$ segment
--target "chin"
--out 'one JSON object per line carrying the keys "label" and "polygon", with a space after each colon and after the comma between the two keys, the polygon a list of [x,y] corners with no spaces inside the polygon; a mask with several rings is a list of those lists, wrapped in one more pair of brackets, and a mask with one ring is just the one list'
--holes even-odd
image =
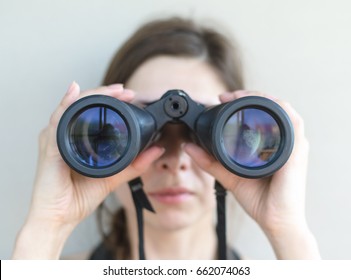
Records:
{"label": "chin", "polygon": [[204,218],[208,216],[206,212],[198,212],[182,211],[178,211],[173,209],[169,209],[162,212],[151,213],[145,214],[145,223],[154,228],[165,231],[176,231],[185,229],[196,225]]}
{"label": "chin", "polygon": [[160,230],[170,230],[168,231],[180,230],[195,224],[198,217],[196,215],[181,211],[166,211],[161,212],[151,213],[145,214],[145,224],[149,225]]}

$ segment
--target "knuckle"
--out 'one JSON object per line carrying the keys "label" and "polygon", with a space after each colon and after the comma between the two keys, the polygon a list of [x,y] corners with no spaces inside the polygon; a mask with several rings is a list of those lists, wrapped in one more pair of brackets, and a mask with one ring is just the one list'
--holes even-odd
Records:
{"label": "knuckle", "polygon": [[39,140],[41,141],[47,138],[47,134],[48,128],[46,127],[42,129],[39,133]]}
{"label": "knuckle", "polygon": [[49,121],[49,125],[54,126],[52,127],[57,127],[59,121],[64,107],[63,107],[61,103],[52,114],[50,117]]}
{"label": "knuckle", "polygon": [[47,141],[48,135],[48,128],[46,127],[42,129],[39,134],[38,139],[39,147],[42,149],[45,145]]}
{"label": "knuckle", "polygon": [[57,116],[56,118],[55,114],[52,114],[49,120],[49,124],[55,126],[57,122]]}

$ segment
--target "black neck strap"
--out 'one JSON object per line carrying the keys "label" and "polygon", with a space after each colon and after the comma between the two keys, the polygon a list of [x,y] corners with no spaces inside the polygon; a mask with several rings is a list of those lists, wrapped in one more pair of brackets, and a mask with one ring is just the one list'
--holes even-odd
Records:
{"label": "black neck strap", "polygon": [[136,177],[138,178],[132,180],[128,182],[131,192],[136,211],[137,217],[138,232],[139,248],[139,259],[141,260],[145,260],[144,242],[143,213],[143,208],[152,212],[155,212],[145,193],[143,189],[143,184],[140,177]]}
{"label": "black neck strap", "polygon": [[218,242],[218,259],[221,260],[226,260],[227,258],[227,253],[226,232],[226,200],[225,198],[227,193],[223,186],[217,181],[215,183],[215,190],[217,205],[217,223],[216,230]]}
{"label": "black neck strap", "polygon": [[[128,182],[131,191],[134,204],[136,209],[138,229],[139,251],[139,260],[145,260],[144,242],[143,219],[143,208],[150,211],[155,213],[155,212],[144,191],[143,190],[143,184],[140,177],[139,177]],[[226,191],[220,183],[217,180],[215,183],[215,191],[217,203],[217,223],[216,230],[218,242],[218,259],[222,260],[226,260],[227,245],[226,242],[226,224],[225,203]]]}

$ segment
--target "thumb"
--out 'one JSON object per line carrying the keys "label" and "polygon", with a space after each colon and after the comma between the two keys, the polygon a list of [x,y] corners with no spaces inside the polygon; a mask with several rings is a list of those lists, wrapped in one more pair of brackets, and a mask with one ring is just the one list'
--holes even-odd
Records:
{"label": "thumb", "polygon": [[149,166],[163,154],[165,150],[164,147],[152,146],[138,155],[138,157],[125,169],[119,173],[113,176],[106,178],[107,186],[110,192],[114,190],[116,187],[141,175],[149,168]]}
{"label": "thumb", "polygon": [[185,152],[193,159],[198,166],[216,178],[216,180],[220,182],[223,186],[227,188],[231,186],[235,186],[240,179],[240,178],[229,171],[219,162],[215,158],[211,156],[203,149],[197,145],[190,143],[186,143],[184,147]]}

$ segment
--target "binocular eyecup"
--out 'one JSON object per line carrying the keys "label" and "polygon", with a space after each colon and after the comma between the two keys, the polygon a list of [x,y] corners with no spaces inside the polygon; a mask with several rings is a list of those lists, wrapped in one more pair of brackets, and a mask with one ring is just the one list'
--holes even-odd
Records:
{"label": "binocular eyecup", "polygon": [[83,98],[72,104],[64,113],[59,123],[57,131],[57,142],[60,153],[67,164],[73,169],[83,175],[98,178],[111,176],[123,170],[136,158],[139,153],[156,141],[164,126],[171,123],[184,124],[195,138],[197,143],[213,156],[226,168],[231,172],[239,176],[249,178],[259,178],[271,175],[285,164],[292,151],[294,139],[293,127],[287,114],[279,105],[269,99],[256,96],[245,97],[223,104],[207,107],[192,100],[183,90],[169,90],[160,99],[142,108],[132,104],[123,102],[115,98],[102,95],[94,95]]}

